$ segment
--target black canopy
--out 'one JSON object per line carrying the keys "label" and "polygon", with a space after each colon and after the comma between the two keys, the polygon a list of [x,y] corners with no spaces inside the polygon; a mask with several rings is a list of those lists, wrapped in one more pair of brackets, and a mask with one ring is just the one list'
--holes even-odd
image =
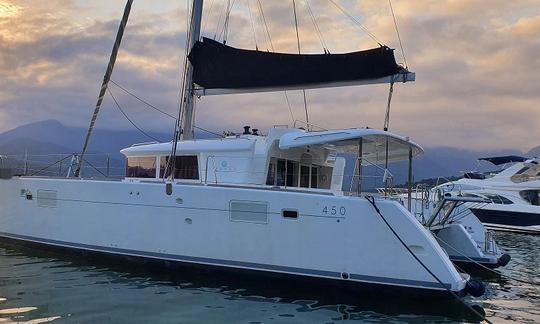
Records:
{"label": "black canopy", "polygon": [[194,83],[205,89],[246,89],[269,88],[289,88],[297,86],[306,86],[330,83],[376,79],[390,76],[406,71],[396,63],[393,50],[385,46],[362,51],[340,54],[293,54],[277,53],[253,50],[237,49],[204,37],[203,40],[196,43],[189,55],[189,59],[194,69],[193,73]]}
{"label": "black canopy", "polygon": [[510,156],[489,157],[483,158],[478,159],[488,161],[495,165],[499,165],[514,162],[523,162],[527,160],[527,158],[519,156],[513,155],[508,155]]}

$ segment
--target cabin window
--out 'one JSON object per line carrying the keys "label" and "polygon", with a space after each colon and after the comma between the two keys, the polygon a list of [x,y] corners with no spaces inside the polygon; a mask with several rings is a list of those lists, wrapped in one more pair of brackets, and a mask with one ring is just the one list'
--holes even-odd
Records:
{"label": "cabin window", "polygon": [[128,157],[127,161],[126,176],[136,178],[156,178],[156,157]]}
{"label": "cabin window", "polygon": [[266,184],[269,185],[273,185],[275,184],[276,174],[276,165],[275,161],[271,161],[269,165]]}
{"label": "cabin window", "polygon": [[287,162],[286,167],[287,165],[286,174],[286,179],[287,177],[286,185],[292,187],[298,187],[298,169],[299,165],[298,162],[287,160]]}
{"label": "cabin window", "polygon": [[318,170],[320,170],[316,167],[312,167],[311,170],[311,188],[318,188]]}
{"label": "cabin window", "polygon": [[277,161],[276,179],[276,183],[274,183],[278,186],[283,186],[285,185],[286,175],[286,160],[280,159],[278,160]]}
{"label": "cabin window", "polygon": [[290,160],[272,158],[269,164],[266,182],[267,185],[276,186],[298,187],[309,188],[318,188],[319,174],[319,166],[316,166],[304,164],[300,164],[299,162]]}
{"label": "cabin window", "polygon": [[[176,156],[175,163],[175,167],[174,178],[178,179],[199,180],[199,172],[198,159],[196,155],[191,156]],[[161,157],[160,164],[160,177],[168,177],[169,175],[167,168],[169,161],[169,156]]]}
{"label": "cabin window", "polygon": [[305,165],[301,165],[300,170],[300,187],[308,188],[310,185],[310,167]]}

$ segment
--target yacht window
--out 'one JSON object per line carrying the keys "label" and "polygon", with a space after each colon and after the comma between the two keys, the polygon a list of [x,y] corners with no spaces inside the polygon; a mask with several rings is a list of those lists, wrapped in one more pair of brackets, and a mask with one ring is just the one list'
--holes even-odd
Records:
{"label": "yacht window", "polygon": [[300,168],[300,187],[309,188],[310,184],[310,167],[305,165],[301,165]]}
{"label": "yacht window", "polygon": [[286,160],[280,159],[278,159],[277,162],[276,182],[276,185],[279,186],[283,186],[285,185],[286,167]]}
{"label": "yacht window", "polygon": [[275,161],[271,161],[269,165],[268,171],[266,184],[269,185],[273,185],[275,184],[276,174],[276,165]]}
{"label": "yacht window", "polygon": [[528,167],[524,167],[517,172],[515,173],[517,174],[521,174],[528,170],[530,168]]}
{"label": "yacht window", "polygon": [[524,199],[528,201],[531,205],[540,206],[540,190],[524,190],[520,192],[520,196]]}
{"label": "yacht window", "polygon": [[298,169],[299,165],[298,162],[288,160],[287,163],[287,186],[296,187],[298,187]]}
{"label": "yacht window", "polygon": [[283,159],[273,159],[270,161],[269,165],[266,183],[268,185],[310,188],[318,188],[319,168],[318,166],[312,166],[300,163],[296,161]]}
{"label": "yacht window", "polygon": [[312,167],[311,170],[311,188],[318,188],[318,167]]}
{"label": "yacht window", "polygon": [[156,178],[156,157],[128,157],[127,161],[126,174],[127,177],[140,178]]}
{"label": "yacht window", "polygon": [[505,197],[504,197],[500,195],[488,194],[484,194],[484,196],[492,201],[492,203],[497,204],[513,204],[513,202]]}
{"label": "yacht window", "polygon": [[[198,159],[196,155],[193,156],[176,156],[175,163],[175,169],[174,178],[177,179],[199,180],[199,174]],[[170,175],[166,172],[166,167],[169,162],[169,156],[165,157],[162,157],[160,163],[160,177],[167,177]]]}

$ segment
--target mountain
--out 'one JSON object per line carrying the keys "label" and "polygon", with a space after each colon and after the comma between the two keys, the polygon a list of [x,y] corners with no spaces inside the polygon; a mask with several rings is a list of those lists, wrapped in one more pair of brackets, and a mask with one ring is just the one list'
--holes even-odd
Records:
{"label": "mountain", "polygon": [[[47,159],[42,156],[41,159],[47,160],[41,164],[53,163],[61,157],[81,150],[86,130],[82,128],[68,127],[55,120],[48,120],[21,126],[0,134],[0,154],[20,155],[17,159],[21,160],[26,151],[30,155],[41,155],[54,154]],[[429,147],[425,149],[425,155],[413,161],[414,175],[415,181],[430,178],[458,176],[464,172],[474,170],[482,172],[497,169],[487,162],[478,163],[477,159],[481,157],[511,154],[533,156],[540,156],[540,145],[526,153],[511,149],[494,151],[477,151],[448,147]],[[137,131],[101,129],[97,128],[94,132],[89,148],[88,161],[93,165],[99,165],[104,173],[108,158],[109,171],[119,176],[123,174],[125,162],[124,158],[119,152],[122,148],[129,147],[134,143],[147,142],[148,138]],[[382,186],[382,170],[368,167],[364,171],[364,175],[369,176],[369,180],[365,180],[367,189]],[[402,162],[389,165],[389,169],[394,176],[394,184],[401,184],[406,182],[407,172],[407,164]],[[351,155],[345,155],[347,161],[346,174],[353,174],[355,157]],[[149,132],[150,135],[164,141],[170,140],[172,134]],[[208,134],[196,133],[197,138],[207,138]],[[345,187],[350,186],[350,177]]]}
{"label": "mountain", "polygon": [[540,157],[540,146],[538,146],[533,148],[525,154],[529,157]]}

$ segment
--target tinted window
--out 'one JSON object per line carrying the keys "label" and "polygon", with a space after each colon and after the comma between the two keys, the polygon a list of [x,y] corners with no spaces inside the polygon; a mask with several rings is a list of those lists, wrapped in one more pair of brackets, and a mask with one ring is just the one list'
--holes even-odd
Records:
{"label": "tinted window", "polygon": [[278,160],[277,163],[277,168],[276,185],[279,186],[283,186],[285,185],[286,165],[286,161],[284,160]]}
{"label": "tinted window", "polygon": [[[174,179],[188,179],[195,180],[199,179],[199,172],[198,161],[197,156],[177,156],[175,160],[175,168]],[[169,171],[166,172],[169,161],[169,157],[162,157],[160,163],[160,177],[169,177]]]}
{"label": "tinted window", "polygon": [[312,167],[311,170],[311,188],[318,188],[318,168],[316,167]]}
{"label": "tinted window", "polygon": [[309,187],[310,177],[310,167],[305,165],[301,165],[300,168],[300,187],[304,187],[307,188]]}
{"label": "tinted window", "polygon": [[276,172],[276,165],[274,161],[271,161],[269,165],[268,171],[266,184],[269,185],[273,185],[275,184]]}
{"label": "tinted window", "polygon": [[126,175],[127,177],[142,178],[156,178],[156,157],[128,157],[127,162]]}
{"label": "tinted window", "polygon": [[286,174],[287,182],[287,186],[297,187],[298,185],[298,162],[291,161],[287,161],[287,176]]}

